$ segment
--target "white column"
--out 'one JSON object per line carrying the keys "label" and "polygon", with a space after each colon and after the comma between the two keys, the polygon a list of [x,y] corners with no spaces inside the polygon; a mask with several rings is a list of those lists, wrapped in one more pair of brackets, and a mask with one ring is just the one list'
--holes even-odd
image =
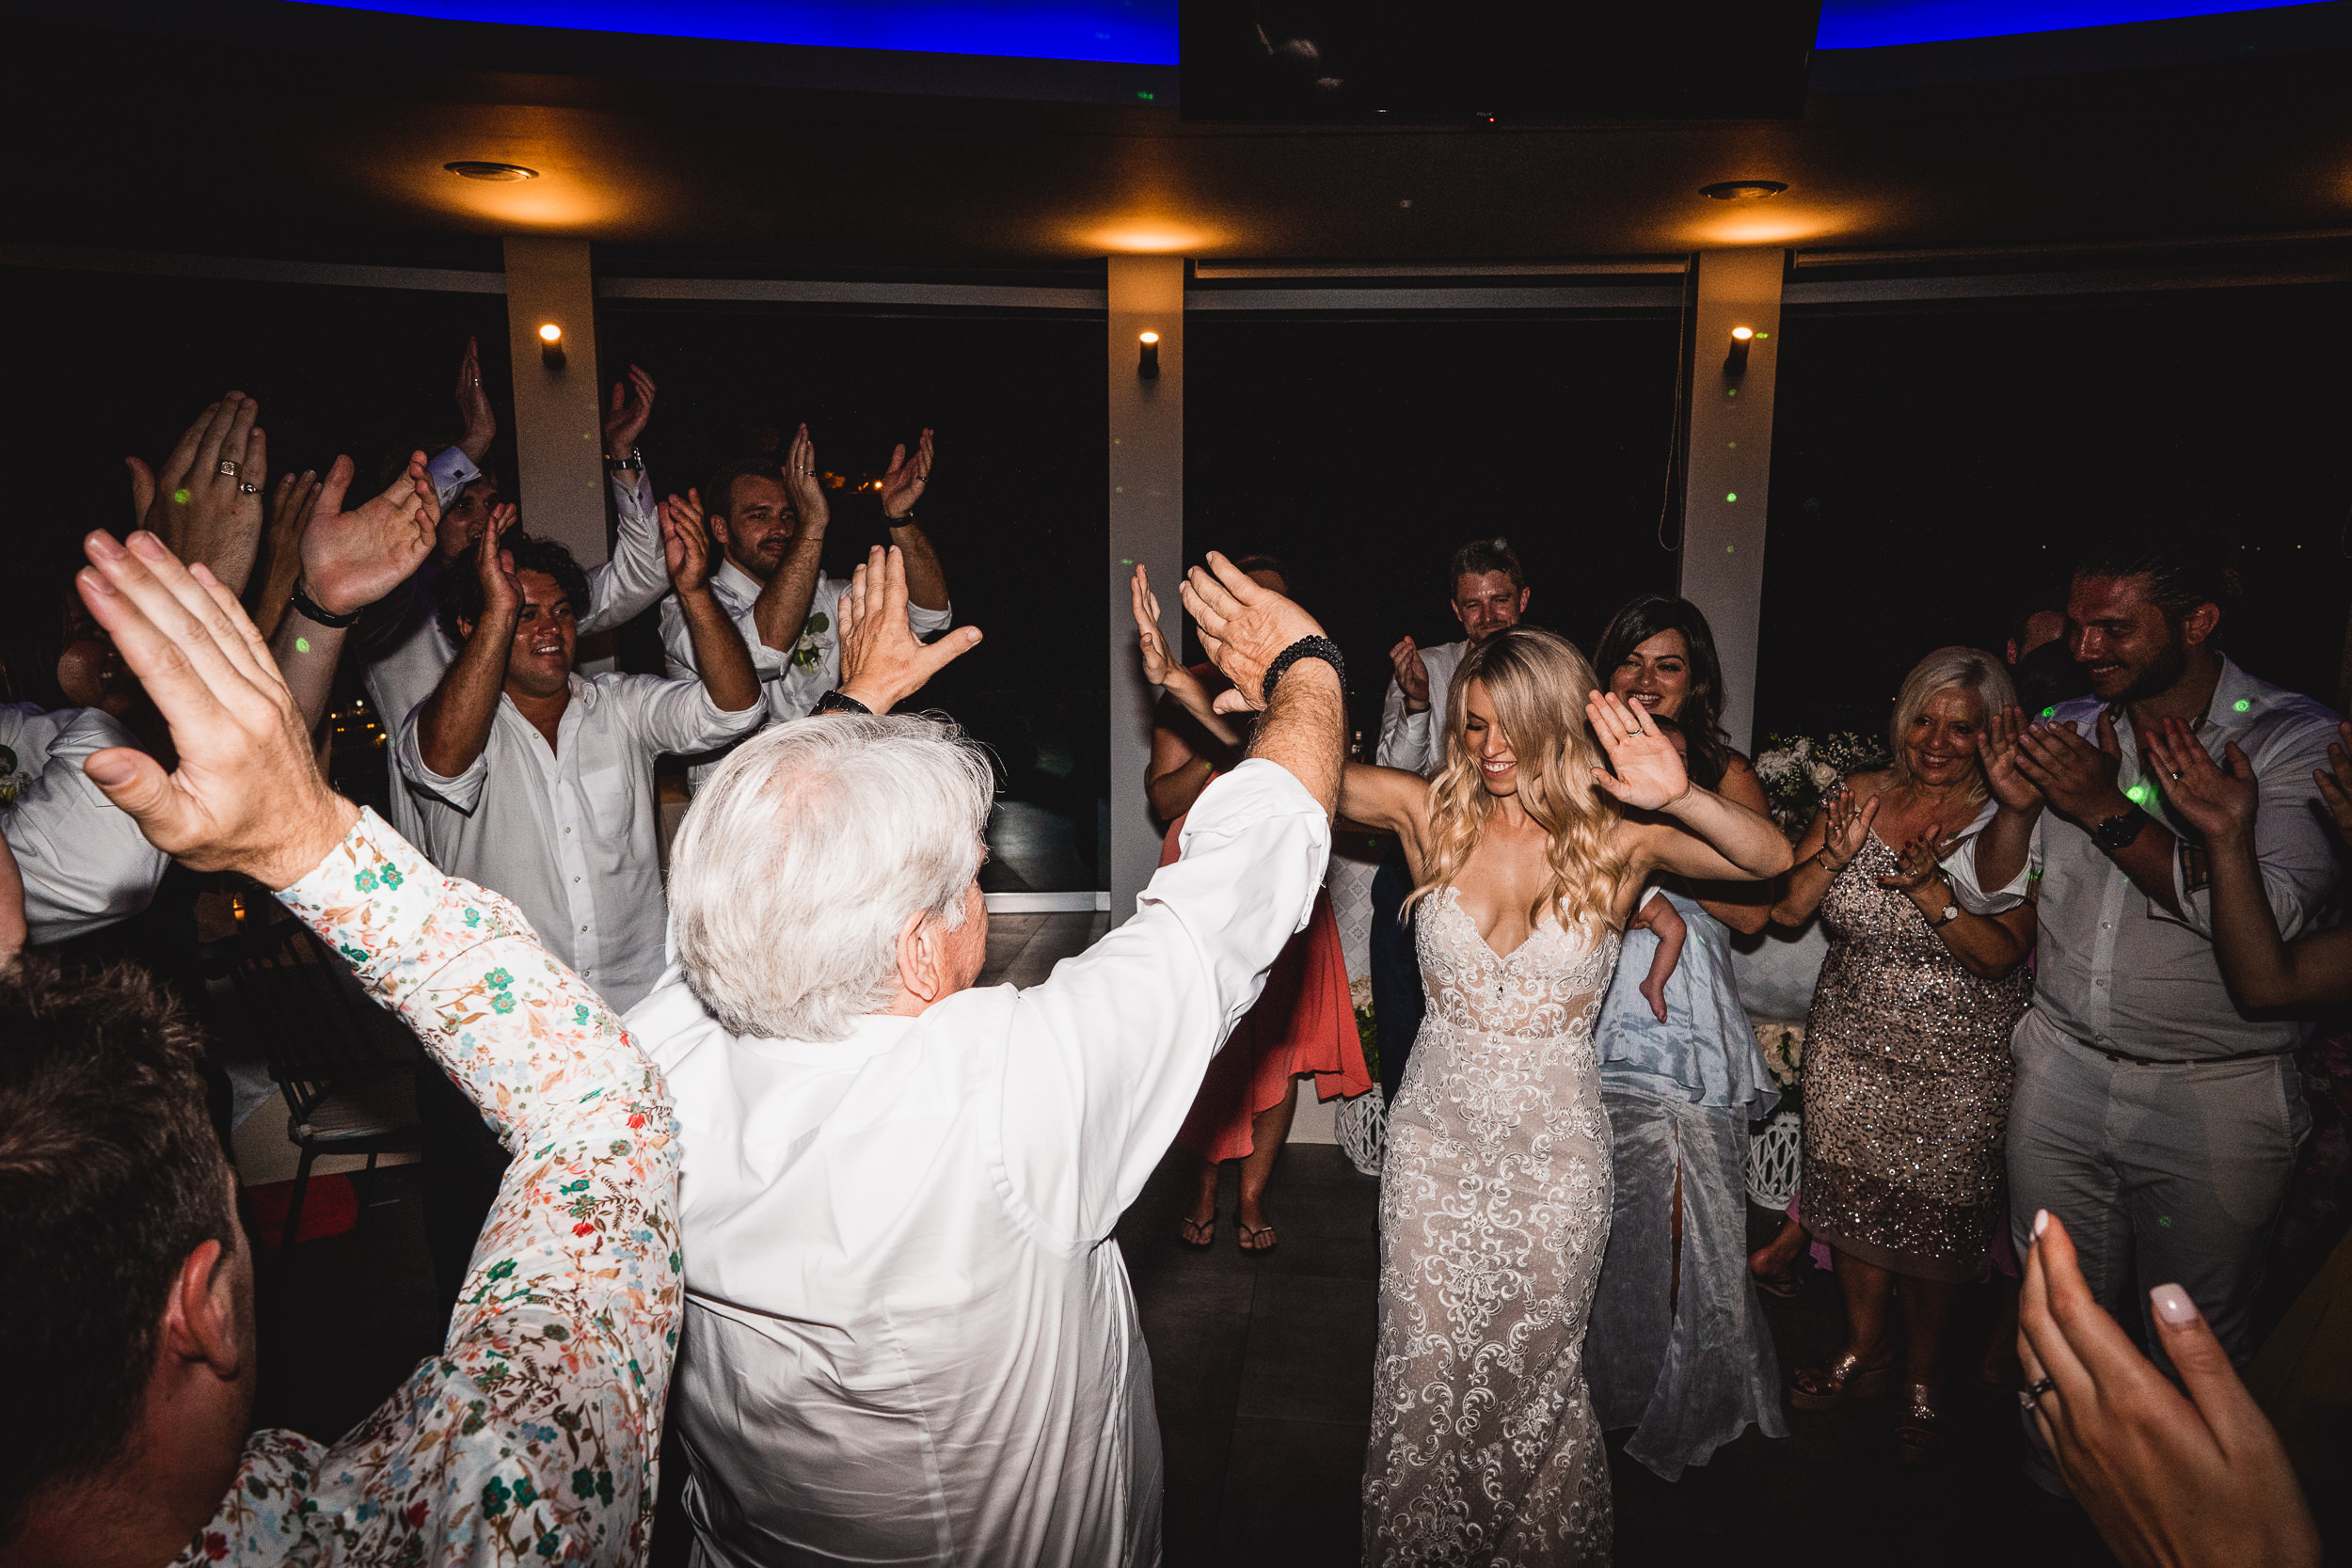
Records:
{"label": "white column", "polygon": [[[584,566],[608,559],[593,276],[588,240],[538,236],[507,236],[504,245],[519,495],[522,526],[531,533],[563,542]],[[539,329],[549,323],[561,327],[565,360],[560,368],[546,364]]]}
{"label": "white column", "polygon": [[[1752,752],[1757,643],[1764,563],[1765,529],[1785,251],[1774,248],[1705,251],[1698,255],[1679,593],[1706,613],[1724,668],[1723,723],[1736,748]],[[1725,367],[1735,326],[1751,330],[1744,371],[1735,372]]]}
{"label": "white column", "polygon": [[[1108,500],[1110,887],[1112,923],[1124,921],[1155,867],[1161,842],[1144,794],[1154,690],[1141,679],[1128,584],[1136,562],[1145,564],[1162,607],[1161,628],[1171,651],[1181,647],[1181,610],[1175,588],[1183,562],[1183,483],[1184,260],[1172,257],[1111,257],[1108,263],[1107,370],[1110,495]],[[1158,377],[1150,381],[1138,376],[1140,334],[1157,332]]]}

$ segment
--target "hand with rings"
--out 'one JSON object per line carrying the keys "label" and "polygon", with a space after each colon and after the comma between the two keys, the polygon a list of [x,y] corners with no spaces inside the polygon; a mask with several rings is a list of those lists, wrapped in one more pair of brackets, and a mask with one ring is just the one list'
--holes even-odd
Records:
{"label": "hand with rings", "polygon": [[2179,816],[2204,835],[2209,845],[2251,838],[2259,808],[2259,784],[2249,760],[2233,740],[2226,745],[2227,771],[2216,764],[2186,722],[2173,718],[2150,725],[2144,739],[2145,753],[2169,781],[2163,791],[2167,800]]}
{"label": "hand with rings", "polygon": [[2321,1561],[2320,1540],[2288,1455],[2197,1306],[2179,1285],[2160,1285],[2149,1293],[2153,1331],[2181,1380],[2178,1388],[2139,1352],[2090,1292],[2063,1224],[2045,1212],[2037,1214],[2021,1291],[2019,1350],[2029,1382],[2022,1401],[2069,1487],[2121,1560],[2132,1565],[2250,1563],[2313,1568]]}
{"label": "hand with rings", "polygon": [[798,520],[793,537],[797,540],[811,533],[820,537],[829,522],[829,506],[821,482],[816,476],[814,447],[806,424],[800,425],[788,449],[786,461],[786,488]]}
{"label": "hand with rings", "polygon": [[135,456],[127,459],[138,525],[164,541],[167,547],[190,564],[201,563],[234,594],[242,593],[258,551],[264,518],[260,491],[267,477],[265,432],[257,425],[259,403],[233,390],[205,409],[183,434],[158,472]]}

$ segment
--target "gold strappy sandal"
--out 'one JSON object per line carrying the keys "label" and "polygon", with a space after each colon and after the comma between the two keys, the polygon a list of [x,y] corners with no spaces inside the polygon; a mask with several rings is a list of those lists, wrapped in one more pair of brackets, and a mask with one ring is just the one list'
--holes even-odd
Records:
{"label": "gold strappy sandal", "polygon": [[1886,1359],[1869,1367],[1863,1364],[1857,1354],[1849,1350],[1825,1364],[1798,1370],[1786,1390],[1791,1405],[1804,1410],[1833,1409],[1850,1398],[1873,1397],[1886,1392],[1894,1362],[1891,1351]]}

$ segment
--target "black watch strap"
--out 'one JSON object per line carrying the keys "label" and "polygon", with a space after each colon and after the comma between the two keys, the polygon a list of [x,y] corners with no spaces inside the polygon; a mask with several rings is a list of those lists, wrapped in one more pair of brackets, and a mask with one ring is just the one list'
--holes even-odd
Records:
{"label": "black watch strap", "polygon": [[358,623],[364,612],[364,609],[339,615],[326,611],[308,594],[306,582],[298,577],[291,592],[291,607],[316,625],[332,629],[344,629]]}
{"label": "black watch strap", "polygon": [[2106,819],[2099,823],[2092,832],[2094,843],[2105,851],[2120,851],[2134,843],[2150,819],[2145,813],[2135,808]]}
{"label": "black watch strap", "polygon": [[826,692],[818,701],[812,710],[812,714],[847,713],[870,715],[873,711],[864,704],[836,689]]}

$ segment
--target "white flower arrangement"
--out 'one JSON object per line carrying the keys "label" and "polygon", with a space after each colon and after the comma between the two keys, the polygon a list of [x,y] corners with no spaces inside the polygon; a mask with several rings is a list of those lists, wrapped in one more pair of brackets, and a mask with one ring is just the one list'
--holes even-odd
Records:
{"label": "white flower arrangement", "polygon": [[1801,835],[1824,799],[1836,791],[1846,775],[1885,766],[1887,759],[1882,744],[1852,732],[1836,732],[1823,737],[1772,736],[1753,765],[1767,796],[1772,816],[1792,842]]}
{"label": "white flower arrangement", "polygon": [[1776,1022],[1752,1022],[1768,1069],[1775,1084],[1785,1091],[1797,1088],[1801,1076],[1805,1033],[1804,1025]]}

